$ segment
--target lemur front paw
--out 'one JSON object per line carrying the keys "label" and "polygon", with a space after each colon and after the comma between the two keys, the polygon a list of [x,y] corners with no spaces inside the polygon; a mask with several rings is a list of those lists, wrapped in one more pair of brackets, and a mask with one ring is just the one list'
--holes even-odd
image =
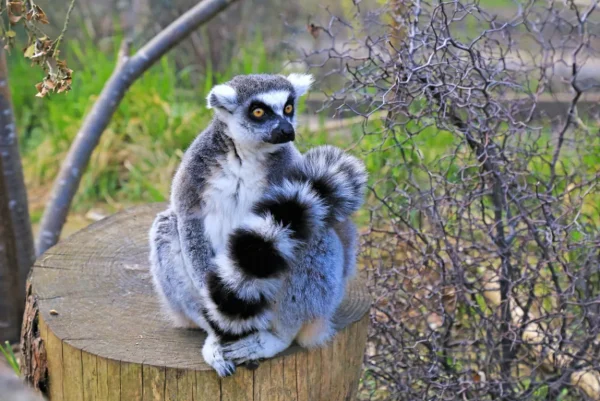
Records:
{"label": "lemur front paw", "polygon": [[221,345],[224,358],[234,361],[238,365],[254,361],[258,361],[266,358],[270,358],[285,350],[290,344],[292,340],[286,340],[279,337],[268,331],[259,331],[235,341],[226,343]]}
{"label": "lemur front paw", "polygon": [[262,357],[260,356],[265,346],[261,343],[260,338],[257,333],[254,334],[236,341],[222,344],[223,356],[232,361],[237,365],[248,363],[252,361],[256,361]]}
{"label": "lemur front paw", "polygon": [[236,369],[235,363],[230,360],[224,358],[220,344],[216,336],[209,335],[206,340],[202,349],[202,354],[205,361],[208,364],[214,369],[220,377],[226,377],[232,375]]}
{"label": "lemur front paw", "polygon": [[328,217],[330,221],[343,221],[362,206],[367,179],[367,172],[362,161],[336,147],[326,145],[313,148],[305,153],[303,159],[297,167],[293,175],[299,180],[308,180],[314,189],[328,207],[329,211]]}

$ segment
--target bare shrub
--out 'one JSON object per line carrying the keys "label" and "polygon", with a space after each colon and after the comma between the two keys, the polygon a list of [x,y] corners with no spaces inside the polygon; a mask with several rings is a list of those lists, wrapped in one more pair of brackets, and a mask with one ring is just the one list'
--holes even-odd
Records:
{"label": "bare shrub", "polygon": [[324,11],[310,29],[319,42],[300,56],[322,80],[322,87],[330,88],[324,108],[342,116],[364,116],[364,123],[346,134],[353,150],[362,155],[372,173],[362,257],[375,301],[361,393],[362,399],[435,400],[559,400],[600,399],[600,237],[598,228],[600,200],[600,139],[597,116],[600,75],[597,1],[534,1],[506,4],[494,13],[478,3],[459,1],[388,0],[383,6],[355,2],[354,12],[343,17]]}

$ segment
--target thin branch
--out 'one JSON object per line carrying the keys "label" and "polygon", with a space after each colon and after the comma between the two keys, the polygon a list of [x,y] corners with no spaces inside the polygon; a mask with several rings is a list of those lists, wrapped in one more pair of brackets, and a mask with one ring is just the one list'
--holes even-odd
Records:
{"label": "thin branch", "polygon": [[74,8],[75,2],[75,0],[71,0],[71,2],[67,11],[63,27],[60,34],[59,35],[56,40],[54,46],[54,51],[56,51],[59,49],[60,43],[64,37],[64,36],[67,31],[70,20],[71,14]]}

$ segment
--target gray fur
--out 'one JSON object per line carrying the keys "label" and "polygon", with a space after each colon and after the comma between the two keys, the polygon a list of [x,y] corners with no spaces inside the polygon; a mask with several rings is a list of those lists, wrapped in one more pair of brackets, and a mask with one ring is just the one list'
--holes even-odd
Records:
{"label": "gray fur", "polygon": [[236,76],[226,84],[236,91],[238,105],[244,104],[259,93],[264,93],[272,91],[287,91],[295,95],[295,91],[291,82],[283,76],[267,74],[251,74]]}
{"label": "gray fur", "polygon": [[346,279],[350,279],[354,277],[356,273],[356,262],[358,247],[358,232],[354,223],[351,220],[347,219],[343,221],[334,223],[333,227],[342,243],[344,251],[344,276]]}
{"label": "gray fur", "polygon": [[[235,364],[273,356],[287,347],[295,339],[305,346],[318,346],[330,339],[334,332],[331,320],[343,297],[347,279],[353,275],[355,268],[357,232],[349,216],[361,206],[366,175],[361,162],[333,147],[321,147],[310,150],[305,158],[290,142],[282,144],[267,143],[267,137],[285,121],[296,127],[296,117],[282,112],[288,95],[295,105],[312,81],[309,76],[295,75],[288,77],[262,74],[236,77],[229,82],[216,86],[206,98],[210,107],[215,109],[215,118],[187,150],[173,181],[169,208],[157,216],[150,233],[150,263],[155,286],[166,313],[177,326],[197,326],[207,331],[208,337],[202,350],[204,358],[222,376],[233,373]],[[274,272],[267,275],[239,265],[234,240],[241,235],[260,238],[275,247],[267,256],[280,257],[282,266],[264,266]],[[309,234],[300,236],[295,227],[282,225],[287,217],[277,215],[278,210],[256,214],[253,210],[264,200],[280,202],[293,201],[305,210],[304,226]],[[249,105],[257,99],[268,103],[276,115],[273,119],[259,123],[248,117]],[[248,316],[231,309],[231,295],[235,303],[249,309]],[[317,179],[327,183],[329,191],[320,191]]]}

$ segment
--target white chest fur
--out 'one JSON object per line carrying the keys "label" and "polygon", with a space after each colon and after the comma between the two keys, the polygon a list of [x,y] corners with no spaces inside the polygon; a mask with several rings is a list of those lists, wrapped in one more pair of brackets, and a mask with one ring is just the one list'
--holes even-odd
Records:
{"label": "white chest fur", "polygon": [[241,223],[243,218],[247,215],[253,205],[261,197],[266,185],[266,170],[265,161],[268,154],[263,153],[247,154],[241,153],[238,148],[238,155],[231,151],[220,164],[220,168],[216,169],[208,181],[204,194],[205,204],[204,215],[205,233],[210,239],[214,249],[217,253],[226,246],[228,234]]}

